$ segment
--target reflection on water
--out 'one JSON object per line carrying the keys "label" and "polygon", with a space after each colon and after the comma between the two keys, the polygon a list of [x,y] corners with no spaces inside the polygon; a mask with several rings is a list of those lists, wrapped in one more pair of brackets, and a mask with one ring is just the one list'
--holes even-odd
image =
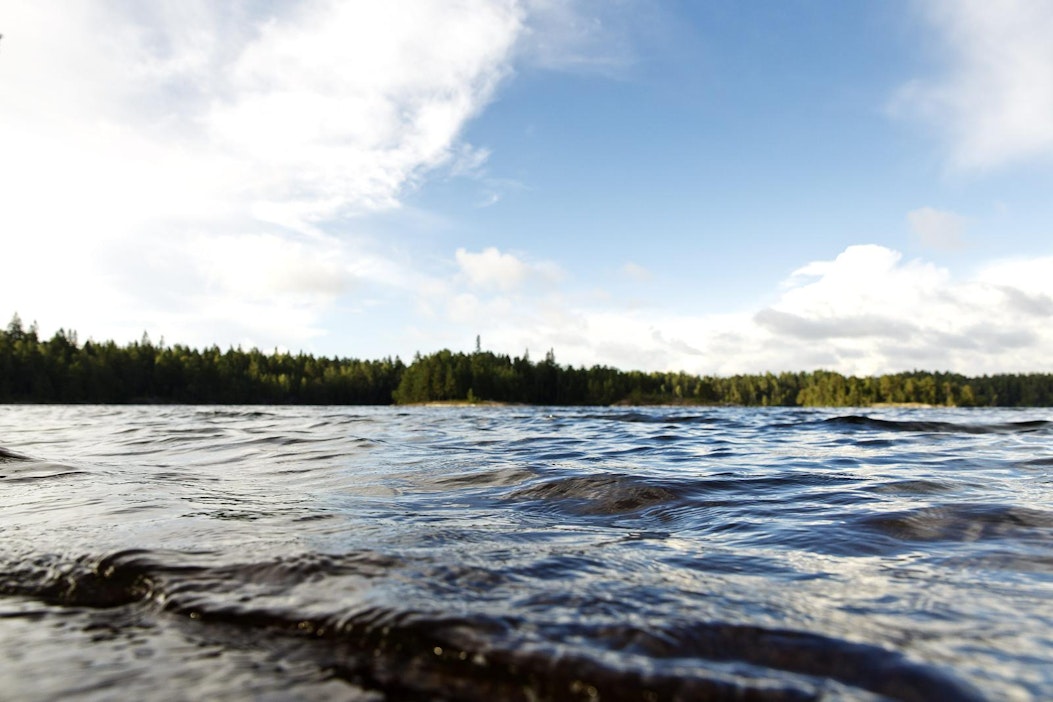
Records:
{"label": "reflection on water", "polygon": [[79,407],[5,407],[0,412],[0,689],[13,699],[167,698],[172,699],[604,699],[911,700],[1044,699],[1053,691],[1053,444],[1053,425],[1044,411],[711,409]]}

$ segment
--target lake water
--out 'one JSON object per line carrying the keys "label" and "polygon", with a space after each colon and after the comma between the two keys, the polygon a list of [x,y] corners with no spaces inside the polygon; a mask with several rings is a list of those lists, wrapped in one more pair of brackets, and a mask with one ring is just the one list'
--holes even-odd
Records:
{"label": "lake water", "polygon": [[709,408],[331,407],[0,406],[0,658],[0,699],[349,700],[732,700],[1025,700],[1053,698],[1053,425],[1050,410],[830,410]]}

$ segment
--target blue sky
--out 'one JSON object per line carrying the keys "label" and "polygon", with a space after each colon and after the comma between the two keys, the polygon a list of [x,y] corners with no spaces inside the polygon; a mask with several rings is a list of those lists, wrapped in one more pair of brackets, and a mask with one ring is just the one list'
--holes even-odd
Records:
{"label": "blue sky", "polygon": [[144,330],[171,343],[290,349],[328,355],[371,357],[474,347],[476,334],[491,350],[540,358],[551,347],[560,362],[721,374],[823,368],[866,374],[918,368],[976,373],[1053,370],[1053,236],[1053,8],[1046,2],[891,1],[718,3],[567,0],[412,0],[372,3],[85,2],[54,5],[13,0],[0,7],[0,230],[8,271],[0,280],[0,313],[37,321],[44,335],[64,326],[94,339],[138,340]]}

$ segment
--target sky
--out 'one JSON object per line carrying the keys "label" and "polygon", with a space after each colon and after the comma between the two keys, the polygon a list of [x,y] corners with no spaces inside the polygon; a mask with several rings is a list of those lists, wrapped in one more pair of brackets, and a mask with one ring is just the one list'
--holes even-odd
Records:
{"label": "sky", "polygon": [[377,2],[137,0],[1,0],[0,10],[0,317],[35,321],[46,338],[62,327],[85,339],[213,345],[373,359],[476,347],[539,360],[551,349],[560,363],[721,375],[823,369],[863,375],[918,369],[967,373],[1053,371],[1053,4],[1043,0],[915,0],[706,2],[679,0],[389,0]]}

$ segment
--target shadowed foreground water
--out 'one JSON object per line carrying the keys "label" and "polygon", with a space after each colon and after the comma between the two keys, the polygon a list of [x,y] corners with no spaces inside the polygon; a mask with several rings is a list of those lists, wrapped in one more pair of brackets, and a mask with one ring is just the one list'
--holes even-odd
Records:
{"label": "shadowed foreground water", "polygon": [[5,406],[0,415],[0,699],[606,700],[1029,700],[1053,696],[1053,425],[1046,410],[921,410],[430,408],[306,408]]}

